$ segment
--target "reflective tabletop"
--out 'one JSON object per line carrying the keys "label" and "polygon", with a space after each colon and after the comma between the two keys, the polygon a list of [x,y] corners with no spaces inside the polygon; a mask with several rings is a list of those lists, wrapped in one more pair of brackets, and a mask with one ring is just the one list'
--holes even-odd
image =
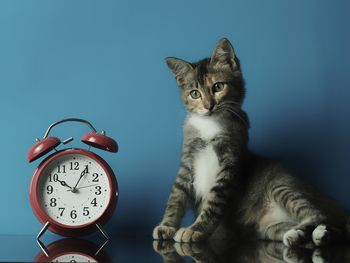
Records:
{"label": "reflective tabletop", "polygon": [[282,243],[276,242],[253,241],[249,242],[237,240],[230,242],[215,241],[203,243],[185,244],[176,243],[172,241],[153,241],[149,236],[121,238],[121,237],[116,238],[112,237],[106,245],[104,239],[96,236],[82,239],[59,238],[55,236],[45,236],[42,240],[42,249],[37,242],[35,236],[0,236],[0,261],[3,262],[156,262],[225,262],[258,263],[276,263],[281,262],[296,263],[311,262],[315,263],[338,262],[350,262],[350,244],[340,244],[322,248],[316,248],[309,246],[291,249],[285,247]]}

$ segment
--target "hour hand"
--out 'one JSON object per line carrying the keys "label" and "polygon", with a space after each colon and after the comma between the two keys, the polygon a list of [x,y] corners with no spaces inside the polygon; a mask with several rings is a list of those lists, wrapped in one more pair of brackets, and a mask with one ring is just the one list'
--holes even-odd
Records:
{"label": "hour hand", "polygon": [[62,181],[58,179],[56,180],[63,186],[65,186],[71,189],[72,189],[72,187],[68,185],[65,181]]}

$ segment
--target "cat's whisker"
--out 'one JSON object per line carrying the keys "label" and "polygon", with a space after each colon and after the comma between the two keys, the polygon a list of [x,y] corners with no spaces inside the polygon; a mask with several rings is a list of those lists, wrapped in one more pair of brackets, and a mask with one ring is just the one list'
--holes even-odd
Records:
{"label": "cat's whisker", "polygon": [[223,102],[217,105],[217,109],[219,109],[223,107],[232,108],[232,109],[237,108],[237,105],[240,109],[241,105],[241,104],[234,102]]}
{"label": "cat's whisker", "polygon": [[216,109],[220,109],[218,110],[223,109],[232,109],[233,111],[234,107],[232,105],[220,104],[222,105],[218,105]]}
{"label": "cat's whisker", "polygon": [[228,107],[224,106],[226,105],[221,105],[223,106],[217,108],[217,109],[221,109],[226,110],[232,113],[236,116],[247,126],[248,126],[247,122],[236,112],[232,109]]}
{"label": "cat's whisker", "polygon": [[241,103],[233,101],[225,101],[221,103],[222,105],[229,104],[241,105]]}

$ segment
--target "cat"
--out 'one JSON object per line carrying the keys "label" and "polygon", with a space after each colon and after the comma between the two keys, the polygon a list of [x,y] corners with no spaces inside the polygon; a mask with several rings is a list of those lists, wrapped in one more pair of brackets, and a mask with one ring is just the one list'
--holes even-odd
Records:
{"label": "cat", "polygon": [[[259,239],[281,241],[288,247],[298,246],[311,241],[317,246],[322,246],[332,241],[349,237],[348,212],[333,200],[323,195],[313,188],[301,182],[290,174],[279,162],[256,155],[247,148],[248,140],[249,118],[241,108],[245,95],[245,88],[240,63],[229,40],[223,37],[217,44],[211,57],[192,63],[173,57],[166,58],[166,63],[177,81],[187,114],[183,127],[184,134],[181,163],[169,197],[162,221],[153,231],[153,238],[162,240],[173,239],[177,242],[199,242],[211,237],[224,238],[230,235],[255,237]],[[196,220],[188,227],[180,227],[181,220],[188,208],[194,208]]]}

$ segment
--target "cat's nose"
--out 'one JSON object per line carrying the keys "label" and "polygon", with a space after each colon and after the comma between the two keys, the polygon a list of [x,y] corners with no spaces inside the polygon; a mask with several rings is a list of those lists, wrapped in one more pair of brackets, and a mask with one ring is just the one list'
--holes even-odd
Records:
{"label": "cat's nose", "polygon": [[204,108],[210,112],[212,111],[215,105],[214,101],[207,99],[209,100],[205,100],[203,104]]}
{"label": "cat's nose", "polygon": [[206,109],[211,112],[213,109],[215,105],[212,103],[209,104],[205,106]]}

